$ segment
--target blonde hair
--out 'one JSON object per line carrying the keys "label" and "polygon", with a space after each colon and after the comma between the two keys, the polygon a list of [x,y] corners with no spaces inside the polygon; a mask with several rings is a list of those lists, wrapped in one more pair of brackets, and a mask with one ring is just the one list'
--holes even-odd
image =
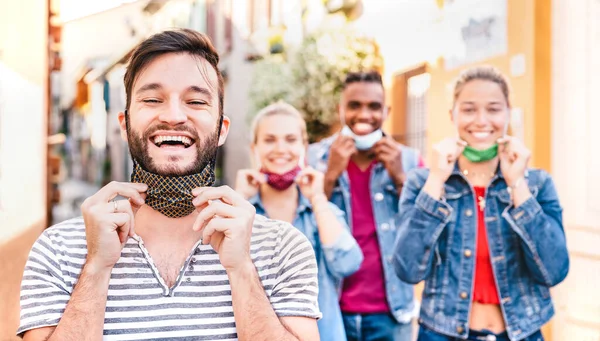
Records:
{"label": "blonde hair", "polygon": [[477,66],[466,70],[461,73],[455,83],[453,99],[453,107],[454,107],[459,96],[465,85],[471,81],[476,80],[482,80],[494,82],[499,86],[505,98],[508,107],[510,108],[510,104],[509,97],[510,93],[508,83],[504,75],[497,69],[491,66]]}
{"label": "blonde hair", "polygon": [[307,143],[308,139],[307,128],[306,123],[301,114],[296,108],[289,104],[283,101],[278,101],[278,102],[271,104],[266,107],[262,109],[256,114],[251,123],[251,143],[256,145],[257,139],[258,127],[261,121],[266,117],[278,115],[283,115],[295,118],[299,121],[303,142]]}

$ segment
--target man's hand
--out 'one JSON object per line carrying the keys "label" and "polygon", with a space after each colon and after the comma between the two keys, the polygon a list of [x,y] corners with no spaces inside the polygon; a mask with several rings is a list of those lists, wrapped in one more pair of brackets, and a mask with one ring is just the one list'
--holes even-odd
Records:
{"label": "man's hand", "polygon": [[404,172],[402,161],[401,144],[396,142],[393,138],[386,136],[374,144],[373,149],[378,161],[382,162],[392,180],[397,188],[400,188],[404,183],[406,176]]}
{"label": "man's hand", "polygon": [[245,266],[252,262],[250,254],[250,242],[256,209],[238,193],[228,186],[219,187],[205,187],[193,189],[192,194],[197,197],[192,201],[200,212],[193,226],[194,231],[202,231],[202,244],[210,244],[219,255],[220,261],[224,268],[228,271]]}
{"label": "man's hand", "polygon": [[351,156],[357,152],[353,138],[349,136],[342,135],[340,134],[332,144],[330,148],[327,171],[327,177],[331,179],[337,179],[347,168]]}
{"label": "man's hand", "polygon": [[357,152],[353,138],[349,136],[342,135],[340,134],[330,147],[328,163],[327,169],[324,178],[324,190],[327,198],[330,198],[332,194],[337,180],[347,168],[351,156]]}
{"label": "man's hand", "polygon": [[[129,236],[135,235],[134,224],[134,213],[144,202],[147,185],[139,183],[133,183],[111,182],[83,202],[81,208],[86,230],[86,236],[88,252],[86,266],[91,266],[97,270],[111,269],[120,257],[123,248]],[[111,201],[118,195],[130,199],[124,200]]]}

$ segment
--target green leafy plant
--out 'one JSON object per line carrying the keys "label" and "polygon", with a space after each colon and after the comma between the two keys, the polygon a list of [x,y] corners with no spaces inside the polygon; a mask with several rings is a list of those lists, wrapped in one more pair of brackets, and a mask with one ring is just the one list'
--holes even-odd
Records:
{"label": "green leafy plant", "polygon": [[258,111],[266,106],[279,100],[289,101],[289,95],[292,91],[293,82],[291,69],[289,64],[285,60],[283,55],[279,54],[266,56],[256,61],[254,67],[251,86],[249,91],[250,105],[250,115],[247,115],[249,122]]}
{"label": "green leafy plant", "polygon": [[381,70],[383,66],[383,61],[374,40],[359,35],[348,27],[340,29],[322,29],[307,36],[299,47],[292,49],[286,48],[286,55],[272,55],[256,62],[250,94],[252,116],[261,108],[271,103],[281,100],[287,101],[302,112],[307,123],[309,135],[311,142],[327,135],[334,124],[338,122],[337,105],[347,72],[373,70]]}

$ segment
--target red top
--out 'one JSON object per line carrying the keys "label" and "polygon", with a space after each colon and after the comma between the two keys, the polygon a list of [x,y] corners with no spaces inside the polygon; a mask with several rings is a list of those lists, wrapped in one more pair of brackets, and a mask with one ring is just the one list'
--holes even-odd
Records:
{"label": "red top", "polygon": [[388,313],[390,310],[387,302],[382,259],[376,229],[373,208],[370,198],[370,181],[371,171],[376,162],[372,163],[365,171],[360,170],[354,162],[350,161],[347,170],[349,178],[352,219],[352,233],[363,253],[364,259],[358,271],[348,277],[344,278],[342,294],[340,300],[340,307],[343,312],[364,314],[371,313]]}
{"label": "red top", "polygon": [[[477,200],[477,243],[476,248],[477,252],[476,256],[473,301],[485,304],[500,304],[499,298],[491,262],[484,216],[485,196],[485,188],[481,187],[474,187]],[[480,204],[482,201],[484,204]]]}

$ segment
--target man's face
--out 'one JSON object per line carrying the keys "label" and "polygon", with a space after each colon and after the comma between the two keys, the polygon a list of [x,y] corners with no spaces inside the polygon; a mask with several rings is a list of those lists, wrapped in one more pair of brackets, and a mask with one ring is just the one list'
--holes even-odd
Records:
{"label": "man's face", "polygon": [[342,94],[339,108],[342,121],[357,135],[365,135],[381,128],[384,119],[387,113],[387,108],[385,107],[384,90],[381,84],[370,82],[356,82],[348,85]]}
{"label": "man's face", "polygon": [[121,112],[119,116],[122,135],[128,142],[132,156],[146,171],[167,176],[180,176],[198,173],[214,158],[217,148],[224,143],[228,131],[229,119],[223,116],[223,125],[219,127],[220,118],[218,92],[218,78],[215,70],[206,60],[186,53],[169,53],[156,58],[141,71],[134,82],[131,93],[132,99],[127,117]]}

